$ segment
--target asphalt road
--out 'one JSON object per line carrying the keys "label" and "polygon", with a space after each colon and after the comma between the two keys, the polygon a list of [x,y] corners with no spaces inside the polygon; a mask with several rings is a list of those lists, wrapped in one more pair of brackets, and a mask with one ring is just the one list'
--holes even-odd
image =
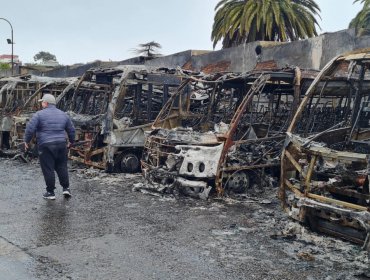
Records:
{"label": "asphalt road", "polygon": [[159,196],[131,190],[135,184],[143,181],[140,175],[107,174],[91,170],[79,170],[71,173],[73,198],[64,200],[59,184],[56,192],[57,200],[49,201],[43,199],[44,183],[38,163],[25,164],[16,160],[0,159],[0,279],[136,279],[328,279],[370,279],[370,269],[369,254],[361,250],[359,246],[313,233],[288,218],[282,211],[273,188],[263,194],[238,200],[227,198],[204,201],[187,198],[176,199],[170,196]]}

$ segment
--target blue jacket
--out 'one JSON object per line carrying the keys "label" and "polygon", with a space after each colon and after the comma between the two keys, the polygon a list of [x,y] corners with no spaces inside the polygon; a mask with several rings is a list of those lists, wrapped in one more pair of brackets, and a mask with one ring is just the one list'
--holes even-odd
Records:
{"label": "blue jacket", "polygon": [[37,142],[39,146],[45,143],[54,142],[66,142],[66,132],[67,132],[70,144],[74,142],[75,134],[75,129],[70,119],[66,113],[56,108],[55,105],[49,104],[48,106],[42,110],[34,114],[34,115],[26,127],[25,135],[24,139],[26,143],[30,142],[34,134],[36,134]]}

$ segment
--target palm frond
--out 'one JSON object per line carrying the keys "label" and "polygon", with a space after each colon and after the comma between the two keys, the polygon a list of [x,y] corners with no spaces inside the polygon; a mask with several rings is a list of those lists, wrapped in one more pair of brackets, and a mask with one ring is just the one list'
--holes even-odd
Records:
{"label": "palm frond", "polygon": [[[214,48],[218,42],[222,40],[223,48],[234,46],[237,44],[259,40],[277,40],[281,41],[296,40],[310,37],[317,36],[316,27],[320,28],[318,23],[316,17],[320,18],[320,9],[315,0],[220,0],[215,7],[215,14],[211,37]],[[356,1],[369,2],[370,0],[354,0]]]}

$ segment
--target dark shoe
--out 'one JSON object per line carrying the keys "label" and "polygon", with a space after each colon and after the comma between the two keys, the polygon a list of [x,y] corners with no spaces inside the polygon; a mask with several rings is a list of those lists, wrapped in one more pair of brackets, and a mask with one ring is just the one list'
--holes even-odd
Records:
{"label": "dark shoe", "polygon": [[47,192],[43,194],[43,197],[44,199],[55,200],[55,194],[53,193]]}
{"label": "dark shoe", "polygon": [[64,188],[63,190],[63,194],[65,198],[70,198],[72,196],[69,188]]}

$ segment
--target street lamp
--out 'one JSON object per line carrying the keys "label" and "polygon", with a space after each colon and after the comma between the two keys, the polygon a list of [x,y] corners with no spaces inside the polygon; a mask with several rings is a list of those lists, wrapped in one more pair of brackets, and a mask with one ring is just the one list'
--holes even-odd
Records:
{"label": "street lamp", "polygon": [[11,39],[7,39],[8,44],[11,44],[12,45],[11,52],[11,63],[12,75],[14,75],[14,71],[13,50],[14,41],[13,38],[13,29],[12,25],[9,20],[8,20],[4,18],[0,18],[0,20],[4,20],[4,21],[8,22],[9,26],[10,24],[11,30]]}

